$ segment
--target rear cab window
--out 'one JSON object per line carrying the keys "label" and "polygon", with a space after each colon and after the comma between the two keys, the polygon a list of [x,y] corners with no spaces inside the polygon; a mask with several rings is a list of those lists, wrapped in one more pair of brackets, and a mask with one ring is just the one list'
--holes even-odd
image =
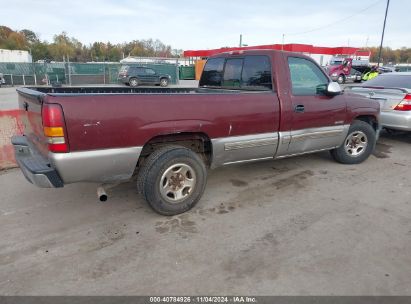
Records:
{"label": "rear cab window", "polygon": [[213,58],[208,60],[204,68],[201,79],[199,84],[200,86],[209,87],[221,87],[222,83],[222,78],[225,60],[225,58]]}
{"label": "rear cab window", "polygon": [[210,88],[235,89],[240,90],[265,91],[272,90],[272,77],[270,60],[268,56],[262,55],[250,55],[245,57],[227,58],[222,57],[209,59],[204,68],[199,87]]}

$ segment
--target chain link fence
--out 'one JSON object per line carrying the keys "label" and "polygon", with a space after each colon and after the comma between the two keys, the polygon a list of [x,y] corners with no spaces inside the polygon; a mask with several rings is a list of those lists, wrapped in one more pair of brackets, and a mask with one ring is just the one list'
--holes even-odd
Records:
{"label": "chain link fence", "polygon": [[117,76],[122,65],[142,66],[151,68],[160,74],[167,74],[171,76],[170,84],[174,84],[178,83],[179,70],[177,60],[160,62],[162,60],[143,58],[137,62],[119,63],[73,63],[69,62],[33,63],[8,63],[0,62],[0,71],[8,85],[44,85],[48,84],[59,83],[67,85],[99,84],[117,84]]}

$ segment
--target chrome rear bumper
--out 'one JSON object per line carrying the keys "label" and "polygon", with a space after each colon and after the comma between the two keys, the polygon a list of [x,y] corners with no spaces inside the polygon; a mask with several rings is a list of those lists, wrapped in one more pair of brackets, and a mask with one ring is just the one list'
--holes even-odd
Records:
{"label": "chrome rear bumper", "polygon": [[14,147],[15,155],[16,160],[22,172],[28,181],[33,184],[39,187],[44,188],[52,188],[63,187],[63,182],[56,170],[53,168],[51,166],[47,159],[45,158],[32,147],[29,144],[26,137],[22,136],[14,136],[12,139],[12,143]]}

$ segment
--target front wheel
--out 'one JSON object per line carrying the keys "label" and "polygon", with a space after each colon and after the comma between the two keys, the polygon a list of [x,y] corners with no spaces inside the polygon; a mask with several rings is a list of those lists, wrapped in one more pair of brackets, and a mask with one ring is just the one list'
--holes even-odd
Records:
{"label": "front wheel", "polygon": [[345,82],[345,76],[343,75],[339,75],[337,79],[337,83],[342,84],[346,83]]}
{"label": "front wheel", "polygon": [[200,200],[205,188],[207,176],[207,171],[204,162],[196,153],[189,149],[179,146],[170,146],[162,148],[150,155],[143,166],[138,185],[145,199],[156,212],[163,215],[176,215],[188,211]]}
{"label": "front wheel", "polygon": [[345,164],[357,164],[362,162],[366,160],[374,150],[376,142],[376,133],[371,125],[363,121],[355,120],[349,129],[348,134],[345,139],[343,144],[338,148],[331,150],[331,155],[337,162]]}

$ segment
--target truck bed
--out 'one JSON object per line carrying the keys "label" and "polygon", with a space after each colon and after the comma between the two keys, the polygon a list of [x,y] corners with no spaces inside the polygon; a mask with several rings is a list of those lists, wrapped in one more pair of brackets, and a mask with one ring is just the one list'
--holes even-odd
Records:
{"label": "truck bed", "polygon": [[[216,93],[221,94],[228,93],[226,94],[241,93],[257,93],[262,91],[250,90],[239,90],[219,89],[190,87],[184,88],[152,88],[148,87],[142,88],[120,87],[117,86],[113,87],[104,86],[88,87],[50,87],[41,86],[37,87],[33,87],[17,88],[19,92],[31,95],[41,95],[41,93],[51,95],[78,95],[101,94],[195,94]],[[40,94],[36,94],[37,91]]]}
{"label": "truck bed", "polygon": [[37,91],[41,93],[50,94],[154,94],[168,94],[175,93],[179,94],[186,93],[194,93],[199,89],[195,88],[147,88],[149,87],[142,88],[122,87],[116,86],[110,87],[106,86],[84,87],[44,87],[27,87],[26,89]]}
{"label": "truck bed", "polygon": [[[213,138],[270,132],[279,128],[279,102],[276,92],[270,91],[254,91],[200,88],[140,88],[118,87],[29,87],[27,88],[18,88],[20,108],[26,109],[25,129],[27,134],[32,134],[33,140],[38,139],[38,148],[43,154],[47,153],[43,132],[41,113],[42,104],[60,104],[64,115],[66,132],[71,152],[90,150],[142,146],[151,138],[169,133],[199,132],[207,134]],[[252,93],[254,98],[249,98]]]}

